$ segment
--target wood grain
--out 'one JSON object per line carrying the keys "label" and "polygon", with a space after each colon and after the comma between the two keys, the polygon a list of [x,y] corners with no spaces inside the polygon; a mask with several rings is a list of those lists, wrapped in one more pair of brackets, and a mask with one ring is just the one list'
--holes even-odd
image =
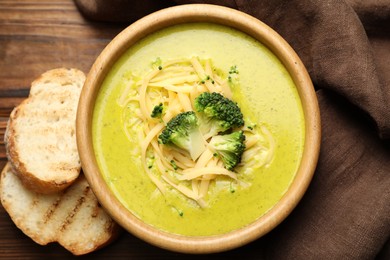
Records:
{"label": "wood grain", "polygon": [[[90,22],[81,16],[72,0],[0,0],[0,170],[4,167],[6,160],[4,141],[4,133],[9,115],[13,108],[28,96],[31,82],[42,73],[47,70],[59,67],[76,67],[87,73],[94,61],[101,51],[114,36],[128,25]],[[72,255],[56,243],[45,246],[40,246],[27,237],[15,226],[2,206],[0,206],[0,259],[73,259]],[[204,256],[177,254],[152,246],[129,234],[124,232],[115,243],[91,254],[76,258],[91,259],[184,259],[197,259]],[[259,240],[251,244],[236,250],[212,256],[216,259],[236,258],[255,259],[260,259],[263,246],[262,242]]]}
{"label": "wood grain", "polygon": [[75,67],[87,72],[92,63],[103,48],[122,29],[127,25],[93,23],[89,22],[82,17],[71,0],[45,1],[18,0],[20,1],[0,1],[0,141],[0,168],[5,165],[5,151],[3,139],[5,124],[12,109],[17,105],[28,95],[31,82],[44,71],[58,67]]}
{"label": "wood grain", "polygon": [[9,115],[13,108],[28,96],[31,82],[46,70],[61,67],[76,67],[87,73],[92,64],[101,51],[111,39],[127,25],[123,24],[93,23],[88,21],[81,16],[72,0],[61,0],[51,1],[47,0],[35,1],[30,0],[8,1],[1,0],[0,5],[0,141],[0,167],[5,165],[4,130]]}

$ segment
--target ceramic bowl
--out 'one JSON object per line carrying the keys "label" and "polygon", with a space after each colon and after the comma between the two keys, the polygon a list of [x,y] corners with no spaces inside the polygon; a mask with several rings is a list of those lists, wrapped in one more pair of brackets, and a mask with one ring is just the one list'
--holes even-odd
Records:
{"label": "ceramic bowl", "polygon": [[[83,170],[94,192],[102,205],[108,212],[124,229],[147,242],[159,247],[174,251],[188,253],[212,253],[233,249],[248,243],[266,234],[283,221],[296,206],[304,194],[312,178],[317,162],[320,143],[320,121],[318,104],[311,80],[301,60],[285,40],[272,29],[260,21],[244,13],[228,8],[212,5],[196,4],[177,6],[161,10],[145,17],[132,24],[113,39],[96,60],[88,75],[82,92],[77,115],[77,141]],[[219,24],[234,28],[251,36],[269,48],[280,60],[290,74],[297,88],[302,103],[305,120],[305,140],[303,156],[297,173],[287,191],[281,199],[272,209],[252,223],[240,229],[222,235],[195,237],[197,236],[184,236],[164,232],[145,223],[136,217],[119,202],[104,180],[97,164],[93,148],[91,126],[94,103],[99,89],[109,70],[118,59],[128,48],[147,35],[173,25],[193,22],[206,22]]]}

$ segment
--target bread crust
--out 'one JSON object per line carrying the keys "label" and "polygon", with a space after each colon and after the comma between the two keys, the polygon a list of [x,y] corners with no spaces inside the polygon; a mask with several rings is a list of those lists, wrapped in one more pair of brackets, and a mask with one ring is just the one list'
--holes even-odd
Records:
{"label": "bread crust", "polygon": [[76,124],[76,114],[80,92],[85,80],[85,74],[77,69],[58,68],[44,73],[32,83],[29,96],[12,111],[6,127],[4,138],[8,161],[1,173],[0,180],[0,191],[1,203],[17,227],[38,244],[45,245],[49,243],[56,242],[75,255],[87,254],[109,244],[120,234],[121,228],[105,211],[100,205],[86,179],[82,173],[80,160],[77,149],[75,130]]}
{"label": "bread crust", "polygon": [[[24,185],[29,189],[33,191],[46,194],[60,191],[65,189],[76,180],[81,170],[81,166],[77,151],[75,132],[76,111],[80,92],[85,79],[84,73],[76,69],[57,68],[44,73],[33,82],[30,91],[29,97],[26,99],[11,112],[4,138],[7,157],[14,171],[19,177]],[[34,135],[28,132],[29,125],[25,123],[18,125],[20,121],[25,121],[38,116],[34,123],[40,125],[35,128],[41,127],[44,132],[35,134],[44,138],[46,134],[49,141],[48,147],[40,148],[41,144],[37,143],[35,148],[34,145],[18,143],[18,139],[35,139]],[[62,99],[61,104],[66,101],[68,105],[62,105],[54,104],[55,108],[52,109],[51,114],[47,114],[43,111],[35,112],[33,106],[42,102],[47,102],[48,94],[53,104],[58,99]],[[64,139],[66,148],[73,147],[72,157],[57,161],[56,154],[63,153],[52,143],[56,142],[55,138]],[[59,129],[55,131],[51,128],[54,124],[59,122],[71,130],[65,131]],[[41,148],[48,150],[53,149],[46,155],[47,159],[38,156]],[[28,149],[23,146],[29,146],[30,154],[26,155],[21,154],[21,150]],[[50,122],[47,118],[52,117],[54,113],[57,114],[56,118],[57,122]],[[33,167],[32,164],[48,165],[45,167]],[[40,159],[39,162],[33,159],[27,160],[29,156]],[[46,176],[42,176],[43,171]],[[65,114],[66,118],[62,119]],[[66,88],[70,90],[63,90]]]}
{"label": "bread crust", "polygon": [[83,174],[81,174],[75,183],[66,190],[50,194],[41,194],[29,190],[22,184],[20,179],[15,173],[9,161],[1,172],[0,181],[0,191],[1,203],[17,227],[34,241],[42,246],[53,242],[57,242],[66,249],[75,255],[81,255],[89,253],[108,245],[116,239],[122,230],[119,226],[104,210],[98,202]]}

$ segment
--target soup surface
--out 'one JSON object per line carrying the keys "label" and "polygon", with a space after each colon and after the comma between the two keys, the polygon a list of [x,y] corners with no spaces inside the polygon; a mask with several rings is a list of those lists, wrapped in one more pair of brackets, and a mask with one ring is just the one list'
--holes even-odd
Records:
{"label": "soup surface", "polygon": [[[130,48],[116,63],[108,74],[102,85],[95,105],[92,124],[93,128],[93,144],[99,167],[108,185],[124,206],[145,222],[162,230],[178,234],[193,236],[222,234],[242,227],[251,223],[271,209],[281,198],[294,178],[302,155],[304,142],[304,118],[298,93],[290,76],[279,60],[263,45],[247,35],[230,28],[213,24],[195,23],[175,26],[151,34]],[[248,123],[266,128],[271,133],[275,147],[272,161],[253,171],[245,171],[245,164],[236,175],[246,184],[233,186],[231,181],[222,181],[213,183],[208,190],[206,207],[201,207],[172,188],[163,195],[147,175],[142,165],[137,128],[131,129],[127,134],[124,128],[123,107],[119,106],[117,101],[121,96],[129,83],[129,75],[144,76],[152,70],[151,64],[157,59],[164,61],[175,59],[190,58],[194,56],[212,60],[213,66],[224,72],[228,76],[232,66],[238,69],[236,82],[231,85],[232,99],[237,102]],[[126,116],[133,117],[130,111]]]}

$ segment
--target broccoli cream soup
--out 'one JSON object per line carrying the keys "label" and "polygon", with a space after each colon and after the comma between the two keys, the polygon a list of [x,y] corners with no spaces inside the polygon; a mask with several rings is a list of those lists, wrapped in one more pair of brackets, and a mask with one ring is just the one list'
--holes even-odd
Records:
{"label": "broccoli cream soup", "polygon": [[221,234],[238,229],[251,223],[266,213],[280,200],[294,178],[302,156],[304,141],[304,118],[300,100],[293,81],[281,62],[263,45],[247,35],[230,28],[214,24],[194,23],[170,27],[149,35],[128,49],[116,63],[106,77],[102,85],[95,105],[93,117],[93,144],[99,167],[106,181],[123,205],[144,222],[168,232],[191,236],[201,236]]}

